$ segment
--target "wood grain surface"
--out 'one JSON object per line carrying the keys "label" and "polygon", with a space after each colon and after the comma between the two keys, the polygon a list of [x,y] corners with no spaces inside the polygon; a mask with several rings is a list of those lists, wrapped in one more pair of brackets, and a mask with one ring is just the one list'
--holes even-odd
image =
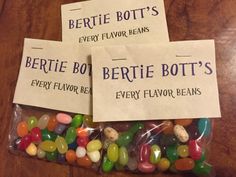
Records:
{"label": "wood grain surface", "polygon": [[[61,25],[60,8],[61,4],[76,2],[72,0],[0,0],[0,117],[1,121],[0,128],[0,177],[68,177],[105,176],[109,177],[142,176],[119,172],[114,172],[108,175],[97,174],[91,171],[79,168],[66,166],[23,157],[14,155],[8,152],[8,136],[11,123],[13,106],[12,101],[22,55],[23,41],[25,37],[38,39],[61,40]],[[220,177],[236,177],[236,82],[236,0],[165,0],[165,4],[169,33],[171,41],[186,40],[211,39],[215,39],[216,47],[217,69],[218,80],[222,118],[215,121],[214,136],[211,144],[210,161],[216,169],[216,175]],[[167,177],[171,176],[178,177],[182,175],[158,174],[146,176]]]}

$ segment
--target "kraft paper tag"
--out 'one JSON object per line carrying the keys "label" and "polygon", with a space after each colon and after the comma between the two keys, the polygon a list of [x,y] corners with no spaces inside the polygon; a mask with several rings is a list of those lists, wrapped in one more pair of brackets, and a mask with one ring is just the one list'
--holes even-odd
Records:
{"label": "kraft paper tag", "polygon": [[92,48],[93,82],[93,115],[94,121],[110,121],[168,119],[191,118],[209,117],[209,118],[221,116],[219,104],[219,100],[217,83],[215,57],[215,48],[213,40],[203,40],[201,41],[194,41],[174,42],[162,44],[132,45],[114,46],[96,47]]}
{"label": "kraft paper tag", "polygon": [[40,107],[76,113],[91,114],[91,98],[92,92],[90,84],[91,74],[91,61],[82,52],[86,52],[87,48],[80,47],[80,51],[77,46],[71,45],[71,44],[53,41],[30,39],[25,39],[24,44],[24,48],[22,60],[19,74],[13,102],[15,103]]}
{"label": "kraft paper tag", "polygon": [[73,43],[82,44],[86,46],[125,44],[156,42],[168,42],[169,40],[164,5],[163,0],[118,0],[94,0],[90,1],[80,2],[62,5],[61,9],[62,17],[62,37],[63,41],[68,41]]}

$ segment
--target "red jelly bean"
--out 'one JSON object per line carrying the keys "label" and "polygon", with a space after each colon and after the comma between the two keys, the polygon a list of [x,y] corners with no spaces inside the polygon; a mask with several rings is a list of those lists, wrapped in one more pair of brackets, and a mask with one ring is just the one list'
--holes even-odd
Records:
{"label": "red jelly bean", "polygon": [[144,173],[151,173],[155,171],[155,165],[152,164],[148,162],[142,162],[138,164],[138,167],[139,171],[140,171]]}
{"label": "red jelly bean", "polygon": [[202,154],[202,150],[200,146],[198,144],[196,140],[190,140],[189,143],[189,153],[192,158],[192,159],[197,160],[199,160],[201,158]]}
{"label": "red jelly bean", "polygon": [[88,145],[89,139],[88,137],[79,137],[78,136],[77,141],[78,146],[86,147],[87,143]]}
{"label": "red jelly bean", "polygon": [[23,150],[24,150],[29,146],[32,141],[31,135],[29,134],[23,137],[22,138],[18,146],[18,149]]}
{"label": "red jelly bean", "polygon": [[149,162],[151,149],[150,145],[146,144],[142,144],[144,145],[141,145],[140,149],[139,160],[141,162]]}
{"label": "red jelly bean", "polygon": [[40,128],[36,127],[34,127],[31,131],[31,138],[33,142],[40,142],[42,140],[42,136]]}

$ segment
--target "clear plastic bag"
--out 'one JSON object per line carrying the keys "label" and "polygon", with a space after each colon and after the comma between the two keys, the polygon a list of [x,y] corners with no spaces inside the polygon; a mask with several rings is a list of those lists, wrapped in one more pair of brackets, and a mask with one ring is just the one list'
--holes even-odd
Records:
{"label": "clear plastic bag", "polygon": [[203,118],[199,119],[188,119],[157,121],[126,122],[118,122],[106,123],[104,127],[104,156],[100,171],[107,172],[115,170],[121,170],[130,171],[136,173],[157,173],[163,172],[195,174],[197,176],[208,176],[213,177],[215,176],[214,171],[211,165],[207,163],[207,159],[209,150],[209,143],[211,143],[213,122],[212,119]]}
{"label": "clear plastic bag", "polygon": [[9,147],[11,152],[15,154],[19,154],[34,158],[50,161],[58,163],[74,165],[98,170],[100,165],[102,148],[101,135],[103,123],[94,123],[91,116],[86,116],[79,114],[61,113],[56,111],[28,106],[16,105],[14,106],[13,121],[9,136]]}

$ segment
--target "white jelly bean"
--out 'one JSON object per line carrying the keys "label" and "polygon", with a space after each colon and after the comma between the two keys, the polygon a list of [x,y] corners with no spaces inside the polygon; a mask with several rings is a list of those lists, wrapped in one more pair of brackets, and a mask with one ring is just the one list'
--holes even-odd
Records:
{"label": "white jelly bean", "polygon": [[80,146],[78,146],[76,150],[76,156],[79,158],[81,158],[85,156],[86,154],[86,149],[84,147]]}
{"label": "white jelly bean", "polygon": [[117,131],[114,129],[110,127],[106,127],[104,130],[104,133],[107,138],[112,141],[116,141],[117,140],[119,135]]}
{"label": "white jelly bean", "polygon": [[97,163],[100,159],[101,156],[99,151],[93,151],[91,152],[87,152],[88,157],[89,157],[92,162]]}
{"label": "white jelly bean", "polygon": [[183,126],[179,125],[175,125],[174,128],[174,132],[175,136],[179,139],[179,141],[184,143],[188,141],[189,140],[189,136],[187,132]]}

